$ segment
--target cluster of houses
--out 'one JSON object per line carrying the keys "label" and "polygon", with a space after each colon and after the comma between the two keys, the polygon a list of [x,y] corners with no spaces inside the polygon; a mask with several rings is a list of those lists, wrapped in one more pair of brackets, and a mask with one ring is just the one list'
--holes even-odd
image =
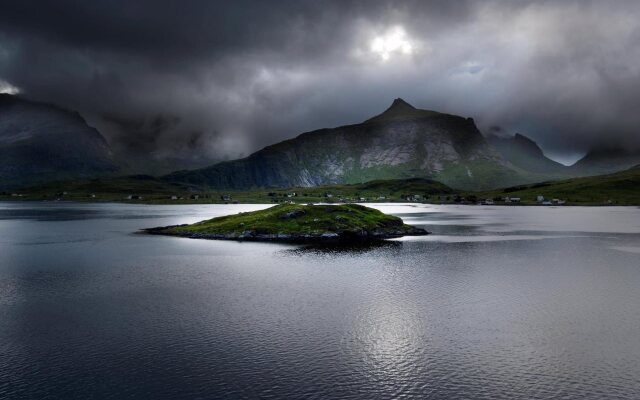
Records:
{"label": "cluster of houses", "polygon": [[[186,198],[192,200],[198,200],[202,198],[209,198],[209,195],[192,194],[187,197],[180,196],[176,195],[172,195],[167,198],[173,201],[182,200]],[[238,202],[232,199],[231,195],[221,195],[220,200],[226,204],[231,203],[237,204]],[[145,197],[135,194],[131,194],[126,197],[127,200],[143,200]],[[94,197],[96,195],[91,195]]]}
{"label": "cluster of houses", "polygon": [[[184,197],[180,197],[176,195],[169,196],[170,200],[184,200]],[[189,199],[196,200],[197,200],[201,197],[199,196],[201,195],[193,194],[189,196]]]}
{"label": "cluster of houses", "polygon": [[566,202],[567,201],[556,198],[550,199],[552,200],[546,199],[542,195],[538,195],[536,198],[536,202],[539,204],[544,205],[562,205],[566,203]]}
{"label": "cluster of houses", "polygon": [[[495,205],[497,200],[505,204],[517,204],[521,202],[521,198],[517,197],[506,197],[499,199],[484,199],[477,203],[479,204],[486,205]],[[546,199],[541,194],[536,197],[536,203],[542,205],[564,205],[567,201],[556,198],[550,199]]]}
{"label": "cluster of houses", "polygon": [[[66,191],[61,191],[63,192],[57,192],[53,194],[44,194],[42,195],[43,201],[48,201],[47,199],[51,196],[55,198],[54,200],[58,201],[62,201],[63,200],[65,196],[69,195],[70,194]],[[0,196],[8,196],[12,197],[17,198],[25,197],[25,194],[19,193],[14,193],[0,192]],[[85,194],[87,198],[96,198],[96,195],[94,193]]]}
{"label": "cluster of houses", "polygon": [[412,194],[414,195],[409,195],[405,196],[405,200],[409,202],[422,202],[423,200],[423,196],[418,194]]}
{"label": "cluster of houses", "polygon": [[497,199],[482,199],[482,200],[478,202],[478,204],[483,205],[495,205],[498,200],[500,203],[509,204],[518,204],[521,202],[521,198],[517,197],[503,197],[505,198]]}
{"label": "cluster of houses", "polygon": [[[521,198],[517,197],[506,197],[499,199],[484,199],[478,202],[478,204],[485,205],[494,205],[498,201],[505,204],[518,204],[521,202]],[[541,194],[536,197],[536,203],[542,205],[564,205],[567,201],[556,198],[550,199],[546,199]]]}
{"label": "cluster of houses", "polygon": [[[388,197],[384,195],[366,197],[360,196],[349,197],[329,192],[325,192],[320,196],[325,198],[329,202],[351,203],[358,202],[360,203],[365,202],[386,201]],[[266,195],[275,198],[271,200],[277,203],[281,202],[293,204],[295,203],[295,198],[301,197],[316,196],[315,194],[308,195],[307,193],[291,192],[280,194],[276,192],[270,192]],[[276,198],[281,196],[289,200],[280,201]]]}

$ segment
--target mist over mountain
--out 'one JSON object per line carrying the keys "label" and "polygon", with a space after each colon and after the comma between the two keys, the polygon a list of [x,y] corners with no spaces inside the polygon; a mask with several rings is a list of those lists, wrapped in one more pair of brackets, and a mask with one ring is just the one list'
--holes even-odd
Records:
{"label": "mist over mountain", "polygon": [[[483,136],[473,119],[435,111],[419,109],[398,98],[382,113],[357,124],[308,132],[291,139],[268,146],[245,158],[222,162],[201,168],[176,171],[162,177],[166,181],[202,188],[233,190],[273,187],[306,187],[390,179],[423,178],[434,179],[456,189],[481,190],[580,176],[599,175],[623,170],[640,163],[640,153],[612,148],[595,148],[573,166],[568,167],[547,158],[536,142],[521,134],[510,136],[491,134]],[[184,158],[177,158],[174,164],[169,157],[155,160],[133,157],[130,153],[112,150],[100,132],[89,126],[79,114],[50,104],[30,101],[18,96],[3,94],[0,99],[0,188],[15,188],[54,181],[93,178],[102,176],[174,171],[184,165]],[[153,124],[155,130],[171,122],[159,120]],[[207,163],[195,156],[194,162]]]}
{"label": "mist over mountain", "polygon": [[95,129],[89,126],[78,113],[66,110],[50,104],[29,101],[12,95],[0,94],[0,189],[4,189],[60,180],[95,177],[115,173],[118,169],[113,159],[112,151],[103,136]]}
{"label": "mist over mountain", "polygon": [[605,147],[601,148],[595,148],[589,152],[581,159],[572,165],[570,169],[573,175],[580,176],[602,175],[623,170],[640,165],[640,150],[634,150],[611,147]]}
{"label": "mist over mountain", "polygon": [[569,176],[570,172],[564,165],[552,160],[545,156],[542,150],[537,143],[522,134],[516,133],[514,136],[508,137],[491,134],[487,135],[487,141],[499,152],[503,159],[515,166],[534,173],[564,176]]}
{"label": "mist over mountain", "polygon": [[605,143],[622,143],[625,148],[639,148],[640,104],[640,2],[630,0],[608,1],[531,1],[467,0],[453,1],[277,1],[241,0],[230,2],[200,1],[152,0],[94,2],[22,0],[4,3],[0,15],[0,88],[77,111],[108,140],[113,150],[141,169],[155,163],[163,170],[209,165],[215,160],[236,159],[301,132],[365,120],[372,112],[386,106],[390,96],[400,96],[421,107],[471,117],[483,133],[498,124],[507,132],[523,132],[553,155],[584,153]]}

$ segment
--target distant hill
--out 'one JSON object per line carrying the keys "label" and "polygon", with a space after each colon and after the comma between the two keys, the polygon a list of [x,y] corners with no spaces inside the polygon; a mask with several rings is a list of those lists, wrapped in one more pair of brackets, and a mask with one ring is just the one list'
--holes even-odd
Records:
{"label": "distant hill", "polygon": [[0,188],[4,189],[25,186],[57,180],[84,178],[105,175],[117,171],[110,148],[105,140],[97,130],[89,126],[79,114],[48,104],[29,101],[16,96],[0,93]]}
{"label": "distant hill", "polygon": [[567,179],[559,181],[546,182],[507,188],[502,190],[483,193],[479,196],[492,197],[500,197],[505,196],[520,197],[524,203],[534,203],[537,196],[541,195],[548,199],[558,198],[573,203],[604,205],[614,204],[623,205],[640,205],[640,164],[627,170],[605,175]]}
{"label": "distant hill", "polygon": [[488,141],[501,155],[505,160],[522,169],[533,173],[542,174],[554,175],[567,177],[571,175],[567,167],[546,157],[540,147],[531,139],[521,134],[517,133],[513,136],[509,137],[502,137],[494,135],[487,136]]}
{"label": "distant hill", "polygon": [[614,172],[624,170],[633,166],[640,164],[640,150],[633,151],[622,149],[613,149],[595,149],[586,154],[585,156],[569,168],[574,175],[587,176],[605,174]]}
{"label": "distant hill", "polygon": [[323,129],[302,134],[295,138],[269,146],[243,159],[220,163],[203,169],[176,172],[166,176],[166,180],[219,189],[243,190],[262,187],[306,187],[335,184],[357,183],[380,179],[401,179],[417,177],[435,179],[451,187],[467,189],[484,189],[540,180],[541,176],[536,176],[509,163],[485,140],[472,119],[431,111],[417,109],[401,99],[396,99],[386,111],[362,123],[330,129]]}
{"label": "distant hill", "polygon": [[422,178],[411,178],[409,179],[383,180],[376,180],[358,184],[326,186],[322,188],[326,191],[347,189],[353,191],[359,191],[374,194],[397,194],[401,193],[427,195],[438,194],[447,194],[454,193],[453,189],[439,182],[433,180]]}

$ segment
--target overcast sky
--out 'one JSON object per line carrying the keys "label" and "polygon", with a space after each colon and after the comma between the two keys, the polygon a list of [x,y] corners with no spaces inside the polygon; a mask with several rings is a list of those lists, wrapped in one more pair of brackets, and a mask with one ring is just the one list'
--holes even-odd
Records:
{"label": "overcast sky", "polygon": [[396,97],[402,97],[414,106],[473,117],[483,132],[498,128],[505,134],[520,132],[537,140],[549,156],[570,161],[598,143],[635,147],[640,146],[640,1],[457,1],[453,2],[297,1],[63,1],[0,1],[0,91],[17,91],[29,98],[52,102],[79,111],[108,138],[114,149],[159,158],[180,158],[200,162],[243,156],[266,145],[309,130],[360,122],[384,110]]}

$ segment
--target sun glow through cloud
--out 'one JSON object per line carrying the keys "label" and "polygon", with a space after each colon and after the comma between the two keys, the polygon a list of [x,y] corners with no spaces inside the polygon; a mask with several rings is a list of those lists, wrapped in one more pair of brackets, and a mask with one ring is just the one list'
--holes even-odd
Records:
{"label": "sun glow through cloud", "polygon": [[5,81],[0,80],[0,94],[8,94],[15,95],[20,93],[20,89],[16,87]]}
{"label": "sun glow through cloud", "polygon": [[375,37],[371,43],[370,48],[371,52],[379,56],[382,61],[386,61],[395,55],[410,55],[413,51],[413,46],[406,33],[402,27],[394,27],[386,32],[385,34]]}

